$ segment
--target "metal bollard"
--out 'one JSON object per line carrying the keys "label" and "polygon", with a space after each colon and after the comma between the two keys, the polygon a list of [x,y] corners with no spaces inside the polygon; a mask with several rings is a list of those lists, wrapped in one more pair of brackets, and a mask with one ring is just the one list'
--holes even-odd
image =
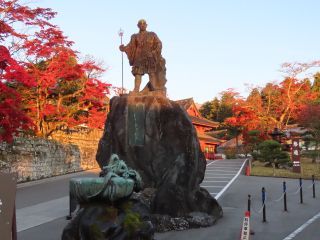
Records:
{"label": "metal bollard", "polygon": [[284,200],[284,211],[287,211],[287,202],[286,187],[286,183],[284,180],[283,184],[283,188]]}
{"label": "metal bollard", "polygon": [[299,180],[300,192],[300,204],[304,203],[303,202],[303,198],[302,183],[302,179],[300,176]]}
{"label": "metal bollard", "polygon": [[247,210],[251,216],[251,196],[249,193],[248,198]]}
{"label": "metal bollard", "polygon": [[12,240],[17,240],[17,229],[16,214],[16,205],[14,205],[14,210],[12,222]]}
{"label": "metal bollard", "polygon": [[264,187],[262,187],[262,197],[263,211],[263,222],[266,222],[266,207],[265,203],[266,197],[266,192]]}
{"label": "metal bollard", "polygon": [[78,202],[76,197],[72,191],[71,193],[71,184],[72,184],[71,182],[72,178],[69,182],[69,215],[66,216],[67,221],[68,220],[72,219],[73,215],[77,209],[78,205],[79,207],[79,202]]}
{"label": "metal bollard", "polygon": [[314,175],[312,175],[312,179],[313,193],[313,198],[317,197],[315,195],[315,180]]}
{"label": "metal bollard", "polygon": [[71,220],[72,218],[72,211],[71,207],[72,203],[70,193],[69,195],[69,215],[66,216],[66,220]]}

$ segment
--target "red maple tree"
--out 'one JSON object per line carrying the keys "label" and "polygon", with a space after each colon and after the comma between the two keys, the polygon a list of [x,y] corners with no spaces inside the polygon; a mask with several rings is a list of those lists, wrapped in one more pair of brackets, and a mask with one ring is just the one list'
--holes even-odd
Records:
{"label": "red maple tree", "polygon": [[2,13],[0,16],[0,41],[3,41],[7,38],[14,38],[25,39],[29,36],[25,32],[28,26],[37,27],[42,29],[48,26],[54,26],[48,21],[52,18],[57,14],[48,8],[33,8],[19,4],[20,0],[0,0],[0,12]]}
{"label": "red maple tree", "polygon": [[36,39],[26,43],[24,46],[29,57],[33,62],[28,64],[28,71],[36,83],[36,87],[29,89],[22,89],[22,93],[26,102],[27,110],[34,121],[37,128],[37,135],[48,137],[55,131],[61,130],[79,125],[85,126],[91,128],[102,128],[106,115],[106,96],[108,92],[109,84],[104,83],[98,79],[104,70],[92,59],[79,63],[76,52],[71,49],[72,42],[68,41],[59,30],[50,28],[48,34],[38,34]]}
{"label": "red maple tree", "polygon": [[[0,11],[4,14],[0,14],[0,41],[4,41],[9,46],[0,56],[4,59],[0,61],[1,73],[1,94],[0,103],[6,105],[13,99],[16,105],[12,105],[12,111],[3,109],[1,128],[2,130],[11,118],[17,118],[17,113],[25,117],[24,121],[15,121],[18,123],[27,122],[26,113],[34,123],[37,135],[47,137],[55,131],[80,125],[93,128],[102,128],[106,115],[107,94],[109,85],[100,81],[100,76],[104,69],[92,59],[80,63],[78,56],[78,52],[72,49],[73,42],[67,39],[58,27],[49,22],[57,14],[48,8],[32,8],[19,3],[19,0],[0,0]],[[9,131],[0,130],[6,134],[5,140],[12,140],[12,133],[18,129],[27,128],[27,125],[12,125]],[[13,55],[9,53],[8,48],[17,55],[25,62],[17,62],[13,60]],[[10,37],[10,43],[6,40]]]}
{"label": "red maple tree", "polygon": [[33,126],[32,120],[29,118],[23,110],[22,104],[22,100],[20,94],[15,90],[14,85],[21,84],[28,87],[32,87],[34,83],[30,79],[27,73],[24,68],[17,63],[14,59],[12,59],[8,50],[6,47],[0,45],[0,112],[0,142],[3,141],[11,142],[13,140],[13,136],[18,133],[19,130],[27,130],[32,128]]}
{"label": "red maple tree", "polygon": [[317,144],[316,149],[318,149],[318,145],[320,144],[320,104],[307,104],[303,106],[298,114],[297,120],[300,125],[310,130]]}

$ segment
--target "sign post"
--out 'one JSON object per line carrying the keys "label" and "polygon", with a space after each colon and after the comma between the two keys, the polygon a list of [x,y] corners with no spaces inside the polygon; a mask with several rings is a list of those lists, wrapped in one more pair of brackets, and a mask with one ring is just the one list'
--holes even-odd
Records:
{"label": "sign post", "polygon": [[301,173],[300,154],[299,138],[297,137],[293,137],[292,140],[292,150],[291,150],[293,165],[293,172],[300,173]]}
{"label": "sign post", "polygon": [[240,240],[249,240],[250,238],[250,213],[248,210],[245,214],[241,231],[241,235]]}
{"label": "sign post", "polygon": [[16,175],[14,174],[0,173],[0,227],[1,239],[11,239],[16,240],[17,238],[16,226],[15,211],[15,206],[16,184]]}

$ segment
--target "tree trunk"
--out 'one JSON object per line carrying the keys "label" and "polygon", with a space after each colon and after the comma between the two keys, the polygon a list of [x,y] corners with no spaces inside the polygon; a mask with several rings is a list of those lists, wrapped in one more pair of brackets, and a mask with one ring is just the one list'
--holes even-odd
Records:
{"label": "tree trunk", "polygon": [[273,171],[273,176],[277,175],[275,173],[275,163],[272,163]]}
{"label": "tree trunk", "polygon": [[236,153],[239,154],[239,143],[238,134],[236,134]]}
{"label": "tree trunk", "polygon": [[313,159],[312,163],[316,163],[317,160],[320,160],[320,152],[318,148],[319,144],[318,140],[316,143],[315,150],[317,154],[317,156]]}

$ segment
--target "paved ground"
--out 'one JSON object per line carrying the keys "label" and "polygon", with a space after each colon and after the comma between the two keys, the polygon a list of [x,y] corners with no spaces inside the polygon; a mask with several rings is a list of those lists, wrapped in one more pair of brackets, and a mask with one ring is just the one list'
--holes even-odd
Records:
{"label": "paved ground", "polygon": [[[18,235],[19,239],[28,240],[35,240],[39,239],[44,240],[52,240],[59,239],[63,228],[69,222],[64,219],[68,212],[69,201],[68,196],[69,179],[72,177],[97,175],[97,172],[84,172],[80,173],[62,176],[57,178],[49,179],[32,183],[21,184],[18,186],[17,197],[17,221]],[[204,180],[202,185],[208,188],[208,189],[212,194],[214,196],[220,192],[221,193],[226,186],[238,172],[243,163],[244,160],[236,160],[231,162],[221,161],[209,161],[207,165],[207,169]]]}
{"label": "paved ground", "polygon": [[[16,204],[18,239],[32,239],[36,240],[55,239],[60,239],[61,230],[67,223],[67,221],[63,221],[69,210],[69,200],[68,196],[69,188],[69,181],[71,177],[96,176],[100,170],[92,170],[94,171],[89,171],[66,175],[38,181],[19,184],[17,188]],[[46,224],[51,225],[47,232],[41,228],[46,226]],[[63,225],[57,227],[55,222],[58,218],[58,222],[63,222]],[[44,236],[42,235],[49,232],[53,233]],[[51,229],[56,229],[56,233],[54,233]],[[40,232],[36,230],[40,228]]]}
{"label": "paved ground", "polygon": [[245,160],[241,159],[236,159],[238,160],[231,160],[233,161],[228,160],[210,161],[207,162],[207,166],[204,179],[201,185],[201,187],[206,188],[212,196],[213,196],[217,199],[220,199],[219,198],[224,191],[224,189],[232,180],[238,173],[240,169],[243,165]]}
{"label": "paved ground", "polygon": [[[224,217],[218,221],[215,226],[209,228],[193,229],[186,231],[156,234],[156,240],[170,239],[174,240],[197,239],[211,239],[228,240],[239,239],[240,231],[244,212],[247,206],[247,195],[252,194],[252,211],[251,223],[255,233],[252,239],[261,240],[283,240],[292,233],[294,237],[285,240],[319,240],[320,232],[320,216],[315,218],[311,224],[302,229],[300,233],[294,233],[294,231],[314,216],[320,213],[320,183],[316,181],[317,191],[317,198],[313,200],[309,181],[304,181],[304,204],[299,204],[299,194],[294,194],[298,188],[298,181],[287,179],[288,193],[288,212],[283,212],[283,205],[282,200],[278,201],[282,194],[282,183],[283,179],[277,178],[248,177],[241,175],[237,177],[236,175],[244,160],[226,160],[222,161],[212,161],[208,163],[204,181],[202,186],[207,188],[210,193],[217,198],[223,209],[224,213]],[[65,216],[68,212],[68,184],[69,180],[73,175],[60,177],[56,179],[46,180],[35,185],[31,185],[19,186],[17,193],[18,239],[27,240],[55,240],[60,239],[62,230],[67,223]],[[262,215],[258,212],[261,208],[261,188],[263,185],[267,191],[267,223],[262,223]],[[97,173],[82,173],[82,175],[94,175]]]}
{"label": "paved ground", "polygon": [[298,235],[292,234],[295,235],[291,238],[289,234],[286,240],[292,240],[290,239],[299,240],[313,240],[319,239],[320,232],[319,228],[320,224],[320,218],[318,217],[314,222],[309,225],[304,229],[300,232],[298,231],[300,230],[299,228],[296,234]]}
{"label": "paved ground", "polygon": [[[313,199],[309,181],[304,181],[303,185],[304,199],[304,203],[300,205],[299,194],[295,194],[298,188],[298,180],[286,179],[288,195],[288,212],[283,212],[283,200],[277,201],[282,195],[282,185],[283,179],[279,178],[248,177],[241,174],[226,192],[220,197],[219,202],[222,206],[224,211],[224,217],[218,221],[216,225],[203,229],[192,229],[187,231],[162,233],[157,235],[157,240],[162,240],[166,239],[175,240],[195,239],[200,240],[211,239],[228,240],[239,239],[241,226],[244,213],[247,207],[247,195],[251,193],[252,203],[252,209],[251,226],[255,233],[251,239],[254,240],[283,240],[298,228],[314,216],[320,212],[320,183],[316,182],[317,189],[316,193],[319,198]],[[316,221],[304,229],[296,237],[285,239],[288,240],[320,240],[320,217]],[[267,223],[262,223],[262,215],[259,211],[261,208],[261,188],[265,186],[267,193],[267,202],[266,206],[267,212]],[[212,236],[220,236],[215,238]]]}

